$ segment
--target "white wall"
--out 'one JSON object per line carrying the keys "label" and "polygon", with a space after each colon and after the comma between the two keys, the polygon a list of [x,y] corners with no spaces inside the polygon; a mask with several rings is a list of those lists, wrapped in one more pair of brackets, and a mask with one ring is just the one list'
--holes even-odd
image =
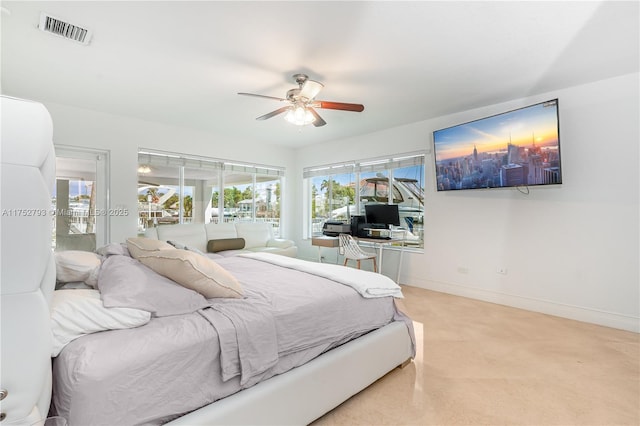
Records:
{"label": "white wall", "polygon": [[[285,167],[288,174],[293,168],[293,154],[291,150],[280,147],[261,145],[253,145],[249,142],[229,140],[222,135],[217,135],[130,118],[45,102],[45,106],[50,110],[54,125],[54,143],[59,144],[109,150],[111,163],[110,178],[110,208],[127,208],[131,214],[126,217],[111,217],[110,242],[120,242],[137,234],[137,152],[139,147],[233,160],[237,160]],[[282,215],[285,226],[282,230],[283,235],[289,235],[292,222],[288,214],[287,206],[294,202],[293,186],[285,178],[283,189],[283,211]]]}
{"label": "white wall", "polygon": [[[427,149],[425,211],[425,253],[405,253],[400,282],[407,284],[629,330],[640,331],[639,256],[639,74],[632,74],[437,118],[359,137],[298,149],[294,182],[301,186],[302,167],[340,161]],[[436,193],[432,151],[432,131],[557,97],[559,101],[563,184],[558,186],[532,187],[528,196],[515,189],[500,189]],[[318,248],[310,246],[310,242],[300,240],[301,257],[315,259]],[[302,236],[302,207],[296,204],[291,216],[300,221],[295,228],[297,238]],[[392,271],[398,257],[385,255],[385,269]],[[496,267],[507,267],[507,275],[501,275],[496,272]]]}
{"label": "white wall", "polygon": [[[282,166],[287,170],[283,205],[284,234],[299,241],[301,257],[315,259],[318,250],[303,239],[302,167],[427,149],[425,233],[425,253],[405,253],[400,282],[408,284],[625,329],[640,331],[639,256],[639,94],[638,73],[620,77],[433,119],[354,138],[301,148],[296,151],[274,146],[255,146],[246,141],[230,141],[221,136],[51,103],[45,103],[53,118],[55,143],[109,150],[111,155],[110,207],[125,207],[134,213],[129,217],[113,217],[111,223],[111,241],[122,241],[136,233],[137,185],[137,149],[141,147]],[[531,188],[528,196],[512,189],[466,191],[439,193],[435,192],[432,151],[432,131],[556,97],[559,98],[563,179],[562,186]],[[394,271],[397,253],[385,254],[385,271]],[[507,267],[507,275],[496,274],[497,266]]]}

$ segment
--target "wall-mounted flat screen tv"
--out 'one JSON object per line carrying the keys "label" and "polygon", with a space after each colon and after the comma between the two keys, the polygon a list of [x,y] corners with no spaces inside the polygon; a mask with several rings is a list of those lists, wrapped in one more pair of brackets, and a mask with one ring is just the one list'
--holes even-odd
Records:
{"label": "wall-mounted flat screen tv", "polygon": [[560,153],[558,98],[496,115],[438,130],[433,133],[437,191],[469,189],[511,187],[523,187],[537,185],[562,184]]}

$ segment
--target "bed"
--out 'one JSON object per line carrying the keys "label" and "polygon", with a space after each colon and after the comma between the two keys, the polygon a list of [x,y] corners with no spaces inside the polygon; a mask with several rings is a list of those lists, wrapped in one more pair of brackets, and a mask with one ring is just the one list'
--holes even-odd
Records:
{"label": "bed", "polygon": [[[30,424],[51,414],[66,417],[70,426],[96,424],[168,424],[172,425],[253,424],[308,424],[398,366],[408,362],[414,354],[411,321],[396,308],[395,297],[401,297],[399,287],[382,275],[331,265],[325,265],[269,254],[258,254],[217,259],[173,247],[153,249],[137,254],[130,243],[112,244],[102,250],[98,273],[92,276],[96,289],[53,290],[52,261],[48,238],[36,239],[42,254],[32,276],[11,276],[11,269],[24,269],[22,260],[7,264],[5,254],[10,242],[5,239],[3,215],[2,254],[2,388],[9,391],[1,406],[8,424]],[[72,303],[94,302],[98,292],[100,312],[126,311],[138,315],[128,326],[108,328],[61,341],[57,330],[63,310],[74,319],[83,309]],[[190,263],[201,268],[213,268],[223,293],[215,298],[200,287],[201,281],[170,266],[178,257],[178,264]],[[33,298],[18,309],[7,309],[7,290],[16,292],[12,300]],[[43,226],[41,218],[33,217],[28,220],[11,222],[16,227],[32,228],[31,220]],[[3,100],[3,177],[5,157],[5,109],[13,107]],[[49,203],[49,194],[42,192],[40,203]],[[3,178],[2,205],[6,208],[5,190]],[[16,285],[4,288],[7,277]],[[43,139],[50,141],[52,135],[45,131]],[[39,150],[51,150],[45,142]],[[89,318],[95,320],[98,315],[90,311]],[[36,114],[46,113],[39,105]],[[49,314],[58,320],[47,321]],[[66,299],[77,300],[66,305]]]}

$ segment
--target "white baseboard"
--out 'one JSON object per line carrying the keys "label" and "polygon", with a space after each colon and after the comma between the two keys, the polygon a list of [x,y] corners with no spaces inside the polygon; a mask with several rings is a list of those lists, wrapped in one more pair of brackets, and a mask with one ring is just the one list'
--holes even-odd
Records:
{"label": "white baseboard", "polygon": [[525,297],[448,283],[423,280],[410,285],[412,286],[484,301],[546,314],[560,317],[609,327],[633,332],[640,333],[640,318],[583,307],[570,305],[539,299]]}
{"label": "white baseboard", "polygon": [[[412,277],[408,280],[401,276],[401,283],[411,282],[410,286],[441,292],[503,305],[531,311],[613,328],[640,333],[640,318],[626,315],[545,300],[532,298],[492,291],[456,284],[420,279]],[[317,258],[304,258],[308,260],[317,262]]]}

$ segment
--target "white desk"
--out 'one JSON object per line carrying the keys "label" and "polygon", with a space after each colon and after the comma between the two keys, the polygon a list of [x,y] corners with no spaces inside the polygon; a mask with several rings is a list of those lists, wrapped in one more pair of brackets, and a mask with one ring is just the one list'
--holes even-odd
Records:
{"label": "white desk", "polygon": [[[400,256],[397,268],[396,277],[396,282],[399,282],[401,263],[402,263],[405,244],[405,238],[393,238],[387,239],[358,237],[354,237],[355,240],[359,242],[364,242],[372,244],[378,251],[377,260],[378,266],[378,272],[382,274],[382,268],[383,252],[384,248],[395,243],[401,243]],[[318,246],[318,261],[322,262],[321,251],[322,247],[337,248],[339,247],[339,237],[321,236],[316,237],[312,237],[312,246]]]}

